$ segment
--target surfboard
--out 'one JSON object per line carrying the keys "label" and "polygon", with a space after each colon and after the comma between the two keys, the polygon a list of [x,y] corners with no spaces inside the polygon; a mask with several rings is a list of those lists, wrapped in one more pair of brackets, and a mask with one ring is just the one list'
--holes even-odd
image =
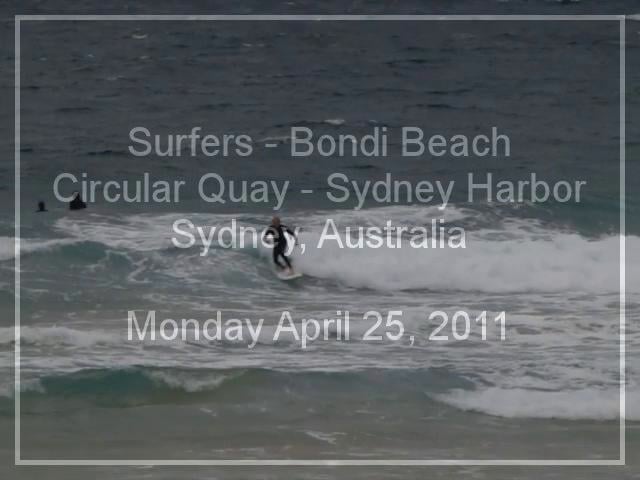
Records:
{"label": "surfboard", "polygon": [[295,279],[299,278],[303,276],[302,273],[296,272],[295,271],[291,273],[283,271],[277,271],[276,274],[279,279],[286,281]]}

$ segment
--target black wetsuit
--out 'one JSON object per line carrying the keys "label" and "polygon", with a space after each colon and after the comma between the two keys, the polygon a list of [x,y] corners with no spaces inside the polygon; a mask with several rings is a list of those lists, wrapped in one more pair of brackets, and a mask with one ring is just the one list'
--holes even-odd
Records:
{"label": "black wetsuit", "polygon": [[69,209],[72,210],[79,210],[87,208],[87,204],[83,201],[79,194],[73,198],[69,204]]}
{"label": "black wetsuit", "polygon": [[[264,234],[265,239],[269,236],[273,237],[273,260],[276,265],[281,268],[292,268],[291,263],[285,254],[287,246],[287,240],[285,234],[285,232],[295,237],[294,232],[284,225],[277,226],[271,225]],[[280,257],[284,260],[285,265],[280,263]]]}

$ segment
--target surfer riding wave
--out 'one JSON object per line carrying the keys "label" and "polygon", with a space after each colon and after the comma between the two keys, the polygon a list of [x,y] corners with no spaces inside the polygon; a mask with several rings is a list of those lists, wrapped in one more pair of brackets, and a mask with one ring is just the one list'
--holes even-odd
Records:
{"label": "surfer riding wave", "polygon": [[[288,227],[282,224],[278,216],[274,216],[271,221],[271,225],[268,227],[263,236],[266,242],[270,237],[273,244],[273,260],[277,268],[282,271],[286,271],[291,274],[293,273],[293,268],[291,263],[286,254],[287,244],[287,239],[285,233],[291,235],[295,242],[297,239],[295,233]],[[281,258],[284,263],[281,263]]]}

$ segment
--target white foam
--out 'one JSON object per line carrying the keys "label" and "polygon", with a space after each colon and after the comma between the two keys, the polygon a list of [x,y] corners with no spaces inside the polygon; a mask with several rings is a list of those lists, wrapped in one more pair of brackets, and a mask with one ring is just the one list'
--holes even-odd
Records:
{"label": "white foam", "polygon": [[[545,391],[525,389],[509,389],[493,387],[488,389],[472,391],[464,390],[455,390],[447,394],[433,396],[433,398],[463,410],[480,412],[496,416],[511,418],[558,418],[576,420],[581,419],[614,420],[619,418],[620,412],[620,394],[618,388],[600,389],[593,388],[577,390],[559,391]],[[626,416],[627,420],[640,420],[640,399],[639,390],[628,389],[626,395],[626,403],[627,407]]]}
{"label": "white foam", "polygon": [[[321,248],[317,248],[320,235],[316,231],[300,236],[306,247],[305,253],[296,255],[297,267],[304,274],[324,278],[333,278],[353,287],[365,287],[383,290],[428,289],[438,291],[479,291],[499,293],[516,292],[553,292],[570,291],[596,293],[613,293],[619,290],[619,238],[614,236],[591,240],[576,234],[552,232],[543,237],[536,233],[526,236],[519,231],[519,237],[502,241],[492,238],[495,232],[485,231],[467,231],[467,249],[461,249],[414,249],[405,241],[400,248],[342,248],[335,242],[325,242]],[[627,249],[640,251],[640,237],[627,237]],[[627,289],[637,289],[640,283],[627,277]]]}
{"label": "white foam", "polygon": [[[83,347],[88,347],[101,344],[120,344],[122,341],[119,336],[107,332],[94,330],[88,331],[59,326],[38,327],[24,326],[20,330],[21,342],[26,344],[43,345],[63,345]],[[13,343],[15,338],[15,331],[13,327],[0,328],[0,343],[5,345]]]}
{"label": "white foam", "polygon": [[56,222],[55,227],[58,231],[82,241],[89,241],[98,242],[113,248],[121,248],[142,251],[150,251],[170,247],[169,236],[171,225],[155,220],[151,217],[135,216],[128,217],[116,223],[113,218],[94,215],[83,219],[76,219],[62,218]]}
{"label": "white foam", "polygon": [[304,430],[305,434],[314,439],[327,443],[331,445],[335,445],[338,439],[338,437],[345,434],[341,432],[337,432],[327,433],[318,431],[310,430]]}
{"label": "white foam", "polygon": [[339,118],[329,118],[331,119],[326,119],[325,118],[324,123],[334,126],[340,126],[344,124],[345,124],[345,119]]}
{"label": "white foam", "polygon": [[[306,212],[284,219],[290,226],[303,228],[300,240],[307,246],[304,255],[298,250],[294,256],[298,269],[305,275],[335,280],[346,285],[389,291],[413,289],[425,289],[437,291],[469,291],[499,293],[524,292],[581,292],[593,294],[618,292],[619,286],[619,238],[613,235],[592,239],[574,233],[546,227],[535,221],[506,217],[500,219],[490,212],[491,218],[482,220],[480,213],[450,205],[443,213],[435,207],[405,206],[392,206],[358,211],[348,210],[340,211]],[[173,247],[171,240],[173,221],[187,217],[197,226],[228,226],[233,218],[241,226],[264,227],[254,216],[228,214],[165,214],[160,215],[138,215],[117,219],[94,215],[82,220],[60,220],[55,224],[57,229],[79,240],[100,242],[110,247],[146,253]],[[434,248],[412,248],[405,238],[401,248],[341,248],[332,240],[317,248],[319,237],[327,218],[333,219],[340,230],[344,226],[384,226],[387,220],[392,220],[394,226],[425,226],[434,218],[443,218],[450,226],[463,224],[473,217],[493,227],[466,230],[466,249]],[[627,236],[627,252],[640,251],[640,237]],[[636,272],[630,270],[627,274],[627,289],[635,292],[640,286],[638,279],[631,278]],[[167,259],[166,271],[180,271],[181,260]],[[200,243],[191,248],[198,256],[202,250]],[[227,263],[231,269],[238,267],[239,262]]]}
{"label": "white foam", "polygon": [[203,372],[202,374],[181,372],[179,374],[161,371],[152,371],[144,374],[154,381],[175,389],[181,389],[190,393],[215,389],[228,379],[235,375],[218,374],[214,374],[210,372]]}
{"label": "white foam", "polygon": [[[47,240],[26,238],[20,238],[20,252],[23,256],[26,253],[48,250],[62,246],[72,244],[77,242],[77,240],[72,238],[54,239]],[[0,261],[12,259],[15,257],[15,238],[3,236],[4,237],[0,237]]]}

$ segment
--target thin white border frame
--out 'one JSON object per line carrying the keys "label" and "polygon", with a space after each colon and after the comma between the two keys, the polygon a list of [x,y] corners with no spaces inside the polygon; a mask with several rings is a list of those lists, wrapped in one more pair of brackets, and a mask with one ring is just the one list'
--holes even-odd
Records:
{"label": "thin white border frame", "polygon": [[[15,263],[15,288],[14,297],[15,329],[14,438],[15,444],[14,465],[49,466],[615,466],[626,466],[626,347],[626,289],[625,248],[626,222],[625,218],[626,202],[625,184],[626,140],[626,15],[15,15],[15,90],[14,137],[15,175],[15,197],[14,201],[15,229],[14,259]],[[20,454],[20,327],[20,87],[20,26],[22,21],[217,21],[225,21],[618,21],[620,36],[620,126],[619,137],[620,199],[619,233],[620,255],[620,294],[619,298],[620,318],[620,422],[619,459],[585,460],[537,460],[519,459],[507,460],[465,459],[437,460],[351,460],[345,459],[289,460],[285,459],[267,460],[64,460],[21,459]]]}

